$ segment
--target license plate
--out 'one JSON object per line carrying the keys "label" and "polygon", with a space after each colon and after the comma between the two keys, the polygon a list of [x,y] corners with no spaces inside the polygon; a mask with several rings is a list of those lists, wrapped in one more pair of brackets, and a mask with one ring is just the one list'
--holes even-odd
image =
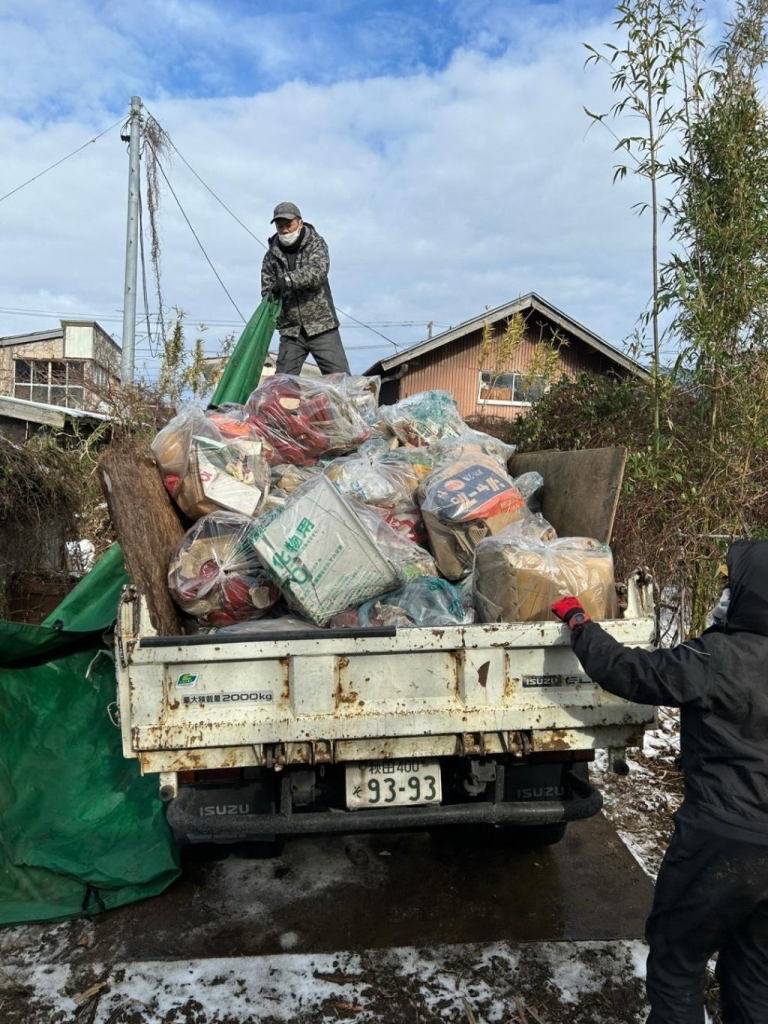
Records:
{"label": "license plate", "polygon": [[346,765],[346,796],[348,809],[373,808],[382,808],[398,806],[415,806],[441,803],[442,793],[439,761],[407,761],[366,762]]}

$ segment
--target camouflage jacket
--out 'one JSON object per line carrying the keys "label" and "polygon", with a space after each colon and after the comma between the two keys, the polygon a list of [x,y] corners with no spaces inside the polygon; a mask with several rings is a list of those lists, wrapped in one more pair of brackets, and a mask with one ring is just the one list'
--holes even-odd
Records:
{"label": "camouflage jacket", "polygon": [[[302,327],[310,338],[339,326],[328,280],[330,258],[327,245],[311,224],[304,224],[305,230],[298,250],[289,256],[278,243],[276,234],[269,239],[269,247],[262,262],[261,283],[262,296],[266,295],[275,281],[282,276],[286,277],[288,286],[283,294],[282,312],[277,321],[277,327],[281,335],[294,338],[299,336]],[[295,257],[295,267],[290,267]]]}

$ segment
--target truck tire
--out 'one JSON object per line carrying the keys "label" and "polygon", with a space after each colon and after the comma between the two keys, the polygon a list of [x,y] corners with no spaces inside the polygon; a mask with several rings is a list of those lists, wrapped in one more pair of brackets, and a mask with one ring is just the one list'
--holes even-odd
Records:
{"label": "truck tire", "polygon": [[500,830],[503,834],[506,842],[511,846],[525,850],[532,850],[557,844],[562,840],[566,832],[567,822],[561,821],[548,824],[529,826],[502,826]]}

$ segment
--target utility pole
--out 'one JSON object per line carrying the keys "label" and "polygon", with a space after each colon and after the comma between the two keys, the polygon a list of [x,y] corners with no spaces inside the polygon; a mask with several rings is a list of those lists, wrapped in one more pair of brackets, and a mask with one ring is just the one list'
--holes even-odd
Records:
{"label": "utility pole", "polygon": [[427,325],[428,329],[428,340],[431,340],[433,332],[433,322],[429,321]]}
{"label": "utility pole", "polygon": [[132,95],[129,118],[129,165],[127,221],[122,344],[121,379],[124,384],[133,381],[135,361],[135,337],[138,247],[140,168],[140,150],[141,98]]}

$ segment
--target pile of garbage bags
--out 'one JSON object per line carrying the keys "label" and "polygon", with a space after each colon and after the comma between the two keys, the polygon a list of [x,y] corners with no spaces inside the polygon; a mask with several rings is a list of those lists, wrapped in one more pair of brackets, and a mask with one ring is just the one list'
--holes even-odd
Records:
{"label": "pile of garbage bags", "polygon": [[539,512],[544,479],[531,471],[513,480],[507,466],[515,448],[467,426],[448,392],[429,391],[410,396],[391,406],[378,407],[379,378],[337,374],[317,379],[275,374],[259,385],[244,405],[228,405],[207,411],[186,405],[157,435],[151,448],[166,488],[190,527],[170,562],[169,589],[191,628],[243,630],[256,621],[287,631],[308,627],[441,627],[474,623],[552,619],[550,604],[561,592],[575,593],[595,619],[617,615],[611,551],[606,545],[588,538],[560,538]]}

